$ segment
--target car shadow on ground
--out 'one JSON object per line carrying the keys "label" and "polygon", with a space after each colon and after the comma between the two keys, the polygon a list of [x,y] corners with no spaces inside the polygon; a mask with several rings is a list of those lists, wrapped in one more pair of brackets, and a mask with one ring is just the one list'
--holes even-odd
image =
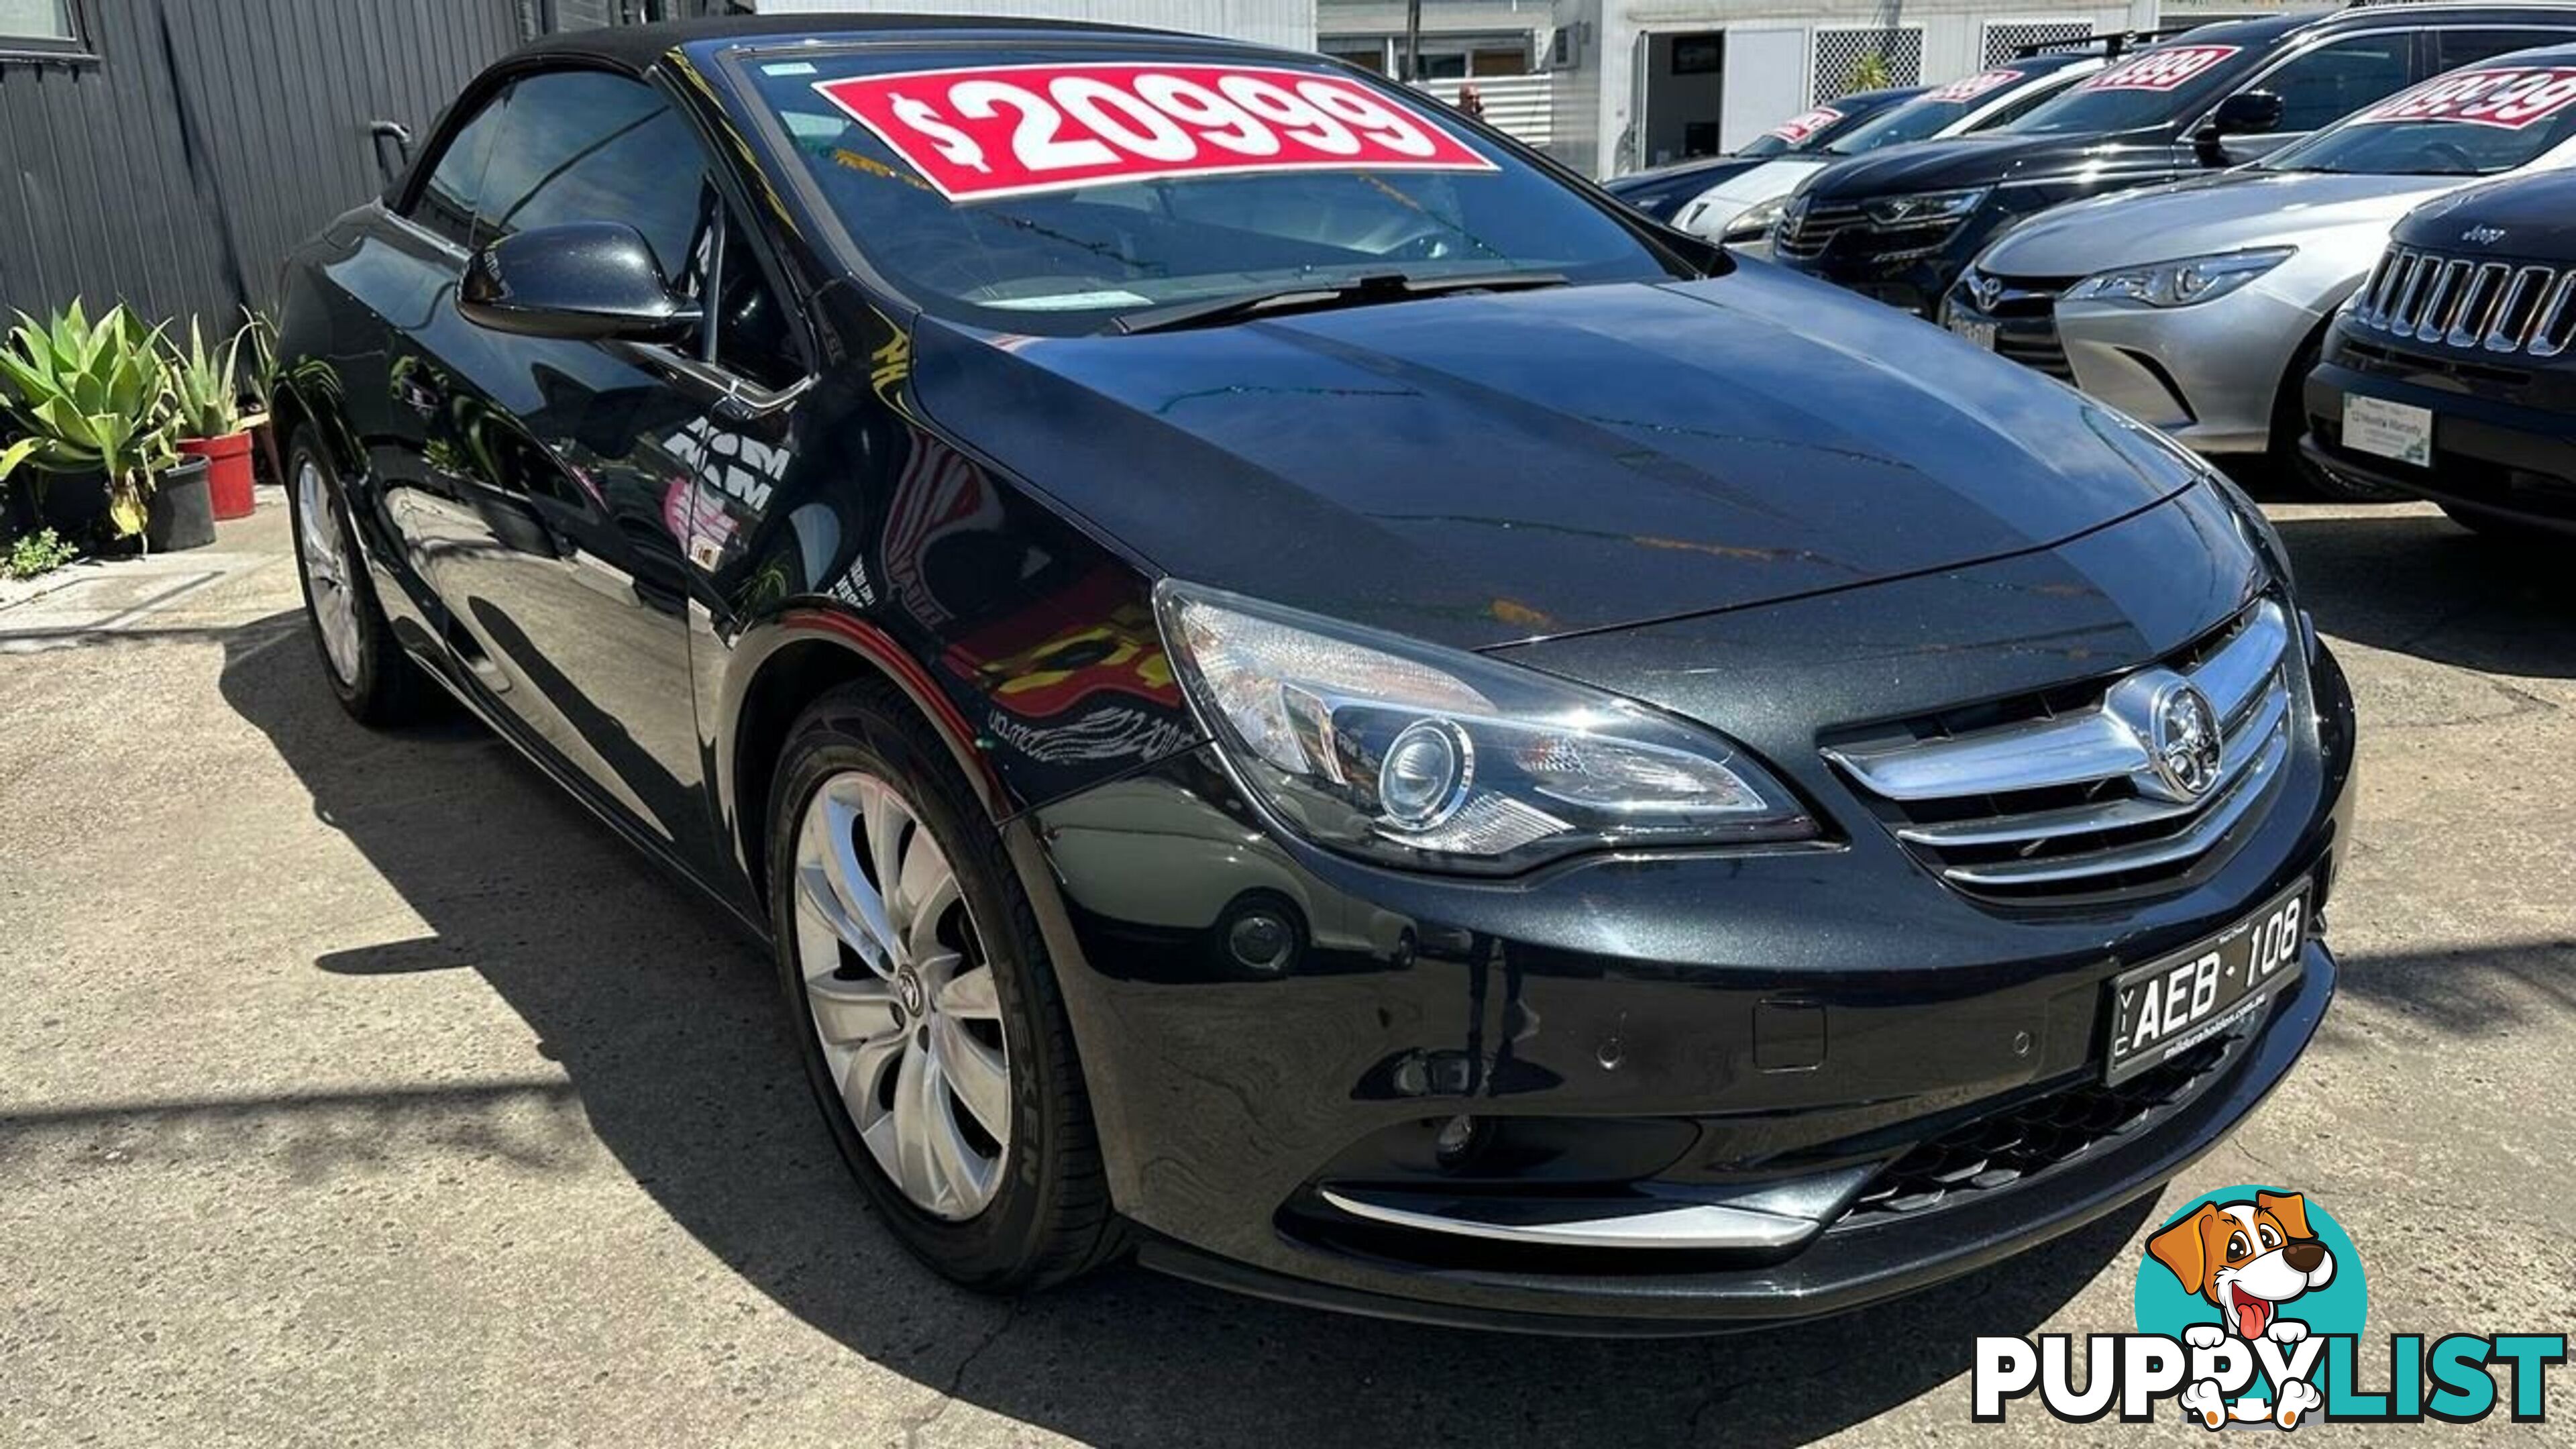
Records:
{"label": "car shadow on ground", "polygon": [[2283,518],[2276,523],[2290,551],[2303,598],[2321,630],[2334,637],[2465,669],[2538,678],[2576,678],[2576,574],[2568,566],[2571,549],[2481,535],[2418,506],[2336,516]]}
{"label": "car shadow on ground", "polygon": [[2343,504],[2323,497],[2296,477],[2254,460],[2237,460],[2226,470],[2251,496],[2266,504],[2308,505],[2271,511],[2290,553],[2304,603],[2324,633],[2365,645],[2459,667],[2539,678],[2576,678],[2576,572],[2566,567],[2571,547],[2477,534],[2421,503]]}
{"label": "car shadow on ground", "polygon": [[310,793],[316,814],[346,836],[427,926],[427,935],[326,955],[317,968],[356,977],[472,969],[524,1020],[568,1077],[591,1131],[639,1186],[745,1283],[876,1364],[994,1412],[1093,1442],[1549,1440],[1602,1432],[1641,1442],[1801,1443],[1879,1414],[1966,1371],[1977,1334],[2028,1333],[2105,1268],[2145,1218],[2144,1201],[2017,1259],[1932,1292],[1828,1321],[1748,1336],[1647,1342],[1545,1341],[1346,1318],[1230,1296],[1125,1266],[1017,1303],[997,1304],[950,1287],[913,1264],[872,1221],[813,1112],[764,955],[732,932],[723,914],[640,857],[489,732],[460,717],[390,733],[361,730],[335,707],[305,641],[274,639],[282,615],[246,627],[228,655],[220,686],[231,707],[264,732]]}

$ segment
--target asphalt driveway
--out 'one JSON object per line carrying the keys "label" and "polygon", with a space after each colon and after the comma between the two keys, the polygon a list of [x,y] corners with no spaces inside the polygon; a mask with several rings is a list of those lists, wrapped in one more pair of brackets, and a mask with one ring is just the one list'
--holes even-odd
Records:
{"label": "asphalt driveway", "polygon": [[[1828,1323],[1756,1337],[1644,1344],[1526,1340],[1350,1320],[1233,1298],[1128,1269],[1016,1305],[965,1297],[911,1264],[871,1222],[805,1099],[763,962],[721,923],[470,722],[370,735],[332,706],[302,627],[282,509],[271,504],[208,551],[88,573],[37,598],[0,597],[0,1444],[1141,1443],[1915,1443],[1971,1437],[1964,1375],[1974,1334],[2126,1331],[2148,1204],[1947,1290]],[[2362,827],[2331,912],[2345,990],[2302,1070],[2255,1119],[2162,1200],[2247,1181],[2298,1186],[2336,1213],[2368,1265],[2372,1331],[2570,1331],[2576,1308],[2576,570],[2480,543],[2428,509],[2275,505],[2312,609],[2352,673],[2364,721]],[[2560,1423],[2414,1430],[2453,1443],[2576,1436],[2576,1385],[2557,1385]],[[2016,1437],[2138,1442],[2182,1427],[2062,1426],[2025,1414]],[[2300,1437],[2399,1439],[2410,1432],[2318,1423]]]}

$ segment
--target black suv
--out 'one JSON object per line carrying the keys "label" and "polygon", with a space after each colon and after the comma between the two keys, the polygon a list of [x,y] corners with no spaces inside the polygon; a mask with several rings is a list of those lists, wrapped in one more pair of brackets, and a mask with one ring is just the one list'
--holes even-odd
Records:
{"label": "black suv", "polygon": [[2389,485],[2432,499],[2458,520],[2483,531],[2576,533],[2576,287],[2576,175],[2541,173],[2452,193],[2415,209],[2394,229],[2388,253],[2331,328],[2323,361],[2305,384],[2309,456],[2328,471]]}
{"label": "black suv", "polygon": [[2175,179],[2198,170],[2247,161],[2418,81],[2506,51],[2562,41],[2576,32],[2576,4],[2439,4],[2284,15],[2198,27],[2116,63],[1996,132],[1894,148],[1842,162],[1819,173],[1790,201],[1773,233],[1773,260],[1928,317],[1971,260],[2002,231],[2033,214],[2068,201]]}

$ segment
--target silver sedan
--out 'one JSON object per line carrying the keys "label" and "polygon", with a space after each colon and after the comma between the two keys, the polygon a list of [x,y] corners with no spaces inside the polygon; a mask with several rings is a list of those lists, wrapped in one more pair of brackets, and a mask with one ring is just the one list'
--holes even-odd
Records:
{"label": "silver sedan", "polygon": [[[2005,235],[1980,256],[1946,300],[1942,318],[1953,330],[2056,376],[2209,454],[2270,452],[2285,461],[2297,458],[2299,385],[2314,364],[2326,321],[2371,271],[2396,221],[2424,200],[2503,172],[2576,163],[2576,47],[2561,46],[2483,62],[2369,108],[2263,161],[2214,176],[2084,202],[2052,211]],[[2350,496],[2381,496],[2312,474],[2319,486]]]}

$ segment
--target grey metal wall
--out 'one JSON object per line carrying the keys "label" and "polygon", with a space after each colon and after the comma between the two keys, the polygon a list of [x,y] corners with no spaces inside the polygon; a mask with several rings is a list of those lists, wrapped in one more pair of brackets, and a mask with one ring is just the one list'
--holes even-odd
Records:
{"label": "grey metal wall", "polygon": [[383,185],[367,129],[372,119],[396,120],[424,139],[438,111],[477,70],[520,43],[519,0],[114,0],[90,6],[96,61],[0,63],[0,307],[41,312],[83,294],[95,309],[121,297],[152,319],[202,314],[212,327],[236,321],[243,304],[266,305],[285,249]]}

